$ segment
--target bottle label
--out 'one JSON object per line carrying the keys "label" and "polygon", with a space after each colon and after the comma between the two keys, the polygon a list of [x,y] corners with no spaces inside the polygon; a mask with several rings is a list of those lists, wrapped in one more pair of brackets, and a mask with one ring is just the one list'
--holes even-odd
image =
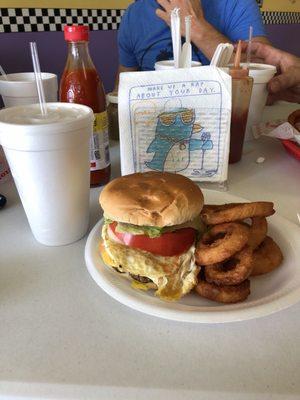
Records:
{"label": "bottle label", "polygon": [[94,116],[95,117],[94,121],[93,134],[91,138],[90,149],[90,170],[93,171],[103,169],[110,165],[109,144],[108,129],[108,125],[107,112],[105,111],[101,113],[95,113]]}
{"label": "bottle label", "polygon": [[11,176],[10,170],[6,160],[2,146],[0,146],[0,184],[5,182],[9,180]]}

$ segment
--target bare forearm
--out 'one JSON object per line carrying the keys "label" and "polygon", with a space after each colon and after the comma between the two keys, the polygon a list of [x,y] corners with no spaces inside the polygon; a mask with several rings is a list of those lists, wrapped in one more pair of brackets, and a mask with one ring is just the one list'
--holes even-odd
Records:
{"label": "bare forearm", "polygon": [[231,41],[225,36],[220,33],[211,25],[207,21],[203,21],[197,24],[193,30],[192,36],[192,40],[195,45],[209,60],[212,58],[216,48],[220,43],[230,43]]}
{"label": "bare forearm", "polygon": [[[205,56],[209,59],[211,59],[217,46],[221,43],[231,43],[231,40],[224,35],[219,32],[211,25],[206,21],[200,21],[195,23],[194,32],[192,36],[192,40],[199,50],[202,51]],[[259,42],[269,44],[269,40],[265,37],[261,36],[253,37],[253,42]]]}

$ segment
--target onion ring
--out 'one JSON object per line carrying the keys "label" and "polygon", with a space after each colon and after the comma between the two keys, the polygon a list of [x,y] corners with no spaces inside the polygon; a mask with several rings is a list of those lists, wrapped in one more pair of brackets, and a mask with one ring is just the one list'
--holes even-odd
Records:
{"label": "onion ring", "polygon": [[237,253],[229,260],[223,263],[219,263],[211,265],[205,266],[205,275],[206,281],[210,283],[214,283],[217,285],[238,285],[249,277],[253,269],[252,264],[253,259],[252,254],[252,250],[249,246],[245,246],[241,251]]}
{"label": "onion ring", "polygon": [[250,281],[247,279],[238,285],[232,286],[226,286],[222,285],[220,286],[201,280],[198,283],[195,288],[196,292],[201,296],[210,300],[223,303],[235,303],[244,301],[248,297],[250,293]]}
{"label": "onion ring", "polygon": [[221,205],[205,205],[201,213],[201,216],[204,222],[208,225],[213,225],[236,221],[243,220],[248,218],[259,217],[266,217],[274,214],[273,203],[271,202],[253,202],[251,203],[232,203]]}
{"label": "onion ring", "polygon": [[253,256],[253,268],[251,276],[255,276],[264,274],[272,271],[278,267],[281,263],[283,259],[282,253],[279,247],[273,240],[273,239],[267,236],[260,246],[254,251]]}
{"label": "onion ring", "polygon": [[254,217],[251,219],[252,223],[250,227],[250,234],[248,242],[248,244],[252,249],[256,249],[264,240],[266,237],[268,228],[267,221],[265,217]]}
{"label": "onion ring", "polygon": [[202,237],[196,248],[195,255],[196,263],[200,265],[209,265],[221,262],[229,258],[234,254],[241,250],[247,243],[249,236],[249,229],[247,226],[237,223],[227,223],[214,226],[206,233]]}

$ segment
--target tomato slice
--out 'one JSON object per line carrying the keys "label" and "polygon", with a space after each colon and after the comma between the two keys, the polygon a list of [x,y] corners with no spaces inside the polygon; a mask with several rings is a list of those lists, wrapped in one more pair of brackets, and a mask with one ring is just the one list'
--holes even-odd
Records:
{"label": "tomato slice", "polygon": [[116,230],[117,223],[113,221],[109,226],[113,233],[123,244],[128,246],[134,248],[140,249],[157,255],[166,256],[174,256],[179,255],[187,251],[193,244],[196,238],[196,230],[192,228],[185,228],[179,229],[173,232],[167,232],[163,234],[159,237],[151,238],[146,235],[134,235],[130,233],[121,233]]}

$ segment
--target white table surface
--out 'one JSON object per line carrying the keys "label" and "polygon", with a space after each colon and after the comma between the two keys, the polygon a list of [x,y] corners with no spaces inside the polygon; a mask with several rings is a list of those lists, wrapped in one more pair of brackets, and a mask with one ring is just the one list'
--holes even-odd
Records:
{"label": "white table surface", "polygon": [[[178,323],[152,317],[134,311],[118,303],[103,292],[90,277],[83,262],[86,237],[74,244],[62,247],[45,247],[34,240],[14,186],[11,182],[0,186],[0,192],[8,197],[8,204],[0,213],[0,399],[38,398],[49,399],[152,399],[160,400],[195,399],[300,399],[300,304],[265,318],[232,324],[200,325]],[[267,199],[274,201],[278,213],[297,224],[296,210],[300,211],[300,163],[287,154],[279,141],[265,138],[246,145],[243,161],[230,167],[229,192],[250,200]],[[91,228],[102,215],[97,201],[100,188],[91,190]],[[266,109],[265,120],[286,115],[294,106],[283,106]],[[119,173],[118,148],[115,144],[112,149],[114,176]],[[255,162],[258,156],[267,158],[263,165]]]}

